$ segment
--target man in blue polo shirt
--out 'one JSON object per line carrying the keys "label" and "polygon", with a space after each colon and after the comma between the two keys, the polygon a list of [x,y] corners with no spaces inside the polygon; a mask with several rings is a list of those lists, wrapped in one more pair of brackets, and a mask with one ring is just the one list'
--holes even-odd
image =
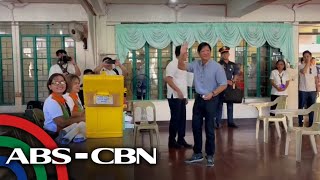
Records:
{"label": "man in blue polo shirt", "polygon": [[191,158],[186,160],[187,163],[199,162],[203,160],[202,149],[202,132],[203,118],[205,118],[205,126],[206,140],[205,147],[207,163],[207,166],[213,166],[214,164],[215,140],[214,128],[216,113],[218,106],[218,100],[219,102],[218,94],[225,90],[227,86],[227,79],[224,70],[221,65],[211,59],[211,46],[207,43],[204,42],[199,45],[197,50],[201,60],[196,60],[188,64],[185,64],[185,60],[183,54],[187,53],[187,49],[188,47],[186,43],[182,46],[181,51],[181,55],[179,58],[178,67],[179,69],[194,73],[194,82],[196,94],[195,100],[193,108],[192,124],[192,128],[194,137],[194,145],[193,149],[194,153]]}

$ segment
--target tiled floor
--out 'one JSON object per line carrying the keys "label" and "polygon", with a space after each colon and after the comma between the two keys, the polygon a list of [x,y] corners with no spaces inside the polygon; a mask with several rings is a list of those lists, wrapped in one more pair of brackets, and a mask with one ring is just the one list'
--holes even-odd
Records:
{"label": "tiled floor", "polygon": [[[147,179],[156,180],[193,179],[200,180],[204,179],[249,180],[263,179],[268,180],[276,179],[305,180],[320,179],[320,156],[313,154],[308,137],[303,137],[302,158],[301,164],[295,161],[295,140],[291,141],[289,156],[284,156],[285,134],[283,130],[282,134],[282,138],[278,139],[274,126],[270,126],[269,143],[263,143],[262,131],[260,131],[259,141],[255,139],[255,120],[249,119],[243,119],[235,121],[239,124],[240,128],[236,129],[229,129],[225,127],[216,131],[216,143],[215,166],[210,168],[206,167],[204,163],[189,165],[184,163],[185,158],[191,156],[193,150],[168,150],[167,146],[168,130],[167,124],[160,128],[160,135],[161,145],[159,150],[160,154],[157,165],[149,165],[145,163],[136,166],[114,165],[95,165],[90,161],[77,160],[68,165],[69,173],[72,179],[82,180],[83,179],[98,180],[129,179],[135,179],[142,180]],[[128,147],[132,144],[133,138],[132,133],[127,132],[123,139],[116,138],[102,139],[89,139],[86,143],[72,145],[71,148],[76,152],[83,151],[90,152],[93,148],[120,146]],[[193,137],[190,124],[188,124],[186,139],[188,142],[193,143]],[[144,142],[145,146],[148,146],[148,139],[145,135]],[[104,153],[101,158],[107,158],[110,156]],[[320,138],[316,137],[317,145]],[[295,135],[292,135],[293,140]]]}

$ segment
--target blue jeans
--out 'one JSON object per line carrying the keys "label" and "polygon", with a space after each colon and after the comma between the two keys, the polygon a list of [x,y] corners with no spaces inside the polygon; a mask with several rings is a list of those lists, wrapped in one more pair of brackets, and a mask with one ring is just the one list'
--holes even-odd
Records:
{"label": "blue jeans", "polygon": [[[222,123],[222,118],[223,106],[224,96],[224,92],[222,92],[222,93],[218,95],[219,100],[218,101],[218,106],[216,118],[216,123],[219,124],[217,123]],[[234,124],[233,117],[233,103],[226,103],[227,105],[227,117],[228,125],[233,124]]]}
{"label": "blue jeans", "polygon": [[202,151],[202,134],[203,118],[205,118],[205,130],[206,138],[205,149],[207,156],[213,156],[215,152],[215,143],[214,124],[218,102],[218,98],[214,97],[210,100],[203,100],[203,99],[200,94],[196,94],[195,101],[193,108],[192,124],[192,128],[194,137],[194,145],[193,149],[195,154],[201,153]]}
{"label": "blue jeans", "polygon": [[[303,109],[305,106],[306,104],[306,108],[308,108],[316,102],[317,94],[317,92],[315,91],[308,92],[304,91],[299,91],[298,97],[299,99],[299,109]],[[310,113],[309,114],[309,127],[312,126],[313,122],[314,113],[312,112]],[[299,115],[298,117],[299,121],[299,126],[303,126],[303,124],[302,119],[303,121],[303,116]]]}

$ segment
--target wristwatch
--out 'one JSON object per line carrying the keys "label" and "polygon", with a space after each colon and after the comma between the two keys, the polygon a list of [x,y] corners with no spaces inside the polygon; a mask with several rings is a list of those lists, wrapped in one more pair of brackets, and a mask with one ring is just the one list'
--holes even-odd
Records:
{"label": "wristwatch", "polygon": [[214,97],[216,94],[213,90],[212,93]]}

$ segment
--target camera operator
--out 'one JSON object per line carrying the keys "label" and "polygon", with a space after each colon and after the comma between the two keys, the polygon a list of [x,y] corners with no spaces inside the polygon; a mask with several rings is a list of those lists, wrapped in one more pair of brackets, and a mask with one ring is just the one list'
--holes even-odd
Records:
{"label": "camera operator", "polygon": [[128,74],[128,72],[126,68],[121,64],[119,60],[113,60],[113,59],[109,57],[105,57],[102,61],[102,62],[99,66],[94,69],[94,73],[97,74],[101,74],[99,73],[104,72],[108,74],[109,75],[120,75],[127,76]]}
{"label": "camera operator", "polygon": [[58,57],[58,61],[56,65],[51,66],[49,73],[49,78],[52,74],[57,73],[59,73],[65,75],[65,76],[69,74],[74,74],[78,76],[82,75],[81,74],[81,72],[79,68],[74,59],[69,56],[68,56],[66,51],[62,49],[56,51],[56,56]]}

